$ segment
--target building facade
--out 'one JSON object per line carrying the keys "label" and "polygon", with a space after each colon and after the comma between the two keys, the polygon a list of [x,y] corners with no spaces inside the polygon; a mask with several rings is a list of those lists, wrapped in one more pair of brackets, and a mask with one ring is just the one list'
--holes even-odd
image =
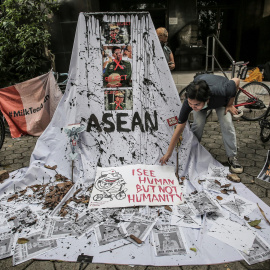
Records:
{"label": "building facade", "polygon": [[[205,66],[205,53],[206,39],[208,35],[215,34],[233,58],[237,61],[249,61],[251,67],[262,65],[270,60],[270,0],[191,0],[187,1],[181,0],[158,0],[154,1],[148,0],[59,0],[61,6],[55,15],[51,28],[52,40],[51,49],[56,58],[56,69],[59,73],[68,71],[78,16],[80,12],[86,12],[149,11],[156,28],[161,27],[167,28],[169,35],[168,43],[175,56],[176,70],[203,70]],[[216,55],[223,68],[228,68],[230,64],[229,60],[220,49],[217,49]]]}

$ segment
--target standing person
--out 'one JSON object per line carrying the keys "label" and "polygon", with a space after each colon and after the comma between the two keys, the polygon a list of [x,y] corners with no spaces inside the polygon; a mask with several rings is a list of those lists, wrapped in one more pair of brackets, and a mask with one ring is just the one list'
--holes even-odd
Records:
{"label": "standing person", "polygon": [[107,66],[107,65],[113,61],[112,53],[111,50],[109,50],[107,46],[104,46],[103,49],[102,53],[103,55],[103,73],[105,73]]}
{"label": "standing person", "polygon": [[186,98],[183,102],[179,117],[177,126],[172,138],[166,154],[160,159],[162,165],[166,163],[172,154],[173,150],[177,144],[178,140],[184,129],[190,112],[193,110],[194,121],[191,127],[191,130],[200,142],[201,139],[206,120],[207,109],[216,109],[217,114],[221,129],[224,145],[231,171],[235,173],[243,173],[243,168],[237,160],[237,147],[235,130],[232,119],[232,115],[237,115],[238,111],[233,105],[234,99],[241,80],[234,78],[230,80],[224,77],[210,74],[203,74],[196,77],[192,83],[188,86],[187,91]]}
{"label": "standing person", "polygon": [[132,61],[132,49],[131,45],[126,45],[128,46],[125,46],[122,59],[131,63]]}
{"label": "standing person", "polygon": [[167,45],[168,36],[168,32],[165,28],[161,27],[157,29],[156,30],[157,34],[161,44],[166,60],[169,66],[170,70],[173,70],[175,67],[174,57],[172,52],[170,48]]}

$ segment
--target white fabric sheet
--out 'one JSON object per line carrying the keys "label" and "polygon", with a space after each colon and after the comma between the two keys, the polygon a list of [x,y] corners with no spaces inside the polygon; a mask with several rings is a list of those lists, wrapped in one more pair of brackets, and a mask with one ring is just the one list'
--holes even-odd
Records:
{"label": "white fabric sheet", "polygon": [[[67,90],[60,102],[51,122],[39,139],[32,154],[29,168],[16,172],[0,186],[0,196],[17,188],[24,189],[27,185],[48,183],[54,179],[55,171],[44,168],[44,165],[57,165],[57,172],[71,179],[70,142],[64,131],[64,127],[76,123],[84,124],[87,128],[84,132],[80,133],[77,150],[78,154],[74,162],[74,183],[93,183],[96,175],[96,166],[107,167],[116,167],[124,165],[138,164],[155,165],[159,164],[159,159],[166,153],[174,128],[168,124],[167,120],[178,116],[181,106],[179,96],[150,17],[148,13],[108,14],[82,14],[79,17],[70,66]],[[201,229],[182,228],[187,244],[187,249],[194,247],[198,252],[190,251],[188,255],[177,255],[156,257],[149,237],[145,240],[145,244],[139,247],[126,240],[121,240],[102,246],[98,246],[95,235],[93,231],[78,239],[73,237],[55,240],[57,244],[57,248],[37,257],[39,259],[76,261],[79,255],[84,254],[93,257],[93,263],[157,265],[190,265],[213,264],[242,260],[242,256],[233,248],[206,234],[207,220],[204,220]],[[133,100],[132,109],[121,112],[115,110],[111,111],[105,110],[103,81],[102,77],[101,22],[130,22],[131,26],[130,30],[132,51],[132,90]],[[197,183],[201,176],[205,176],[208,172],[209,163],[214,168],[224,168],[198,142],[187,125],[183,134],[183,140],[179,151],[178,160],[179,166],[178,170],[179,176],[185,176],[189,179],[187,192],[191,192],[196,188],[199,192],[203,187]],[[270,215],[269,207],[265,204],[241,183],[235,185],[238,194],[260,205],[266,215]],[[270,228],[262,221],[263,229],[257,233],[270,243]],[[145,118],[150,117],[157,128],[146,131]],[[177,163],[176,150],[167,164],[175,167]],[[261,216],[257,209],[255,216]],[[111,128],[111,132],[105,132],[107,128]],[[75,189],[71,189],[70,194],[73,194]],[[16,204],[11,205],[16,208]]]}

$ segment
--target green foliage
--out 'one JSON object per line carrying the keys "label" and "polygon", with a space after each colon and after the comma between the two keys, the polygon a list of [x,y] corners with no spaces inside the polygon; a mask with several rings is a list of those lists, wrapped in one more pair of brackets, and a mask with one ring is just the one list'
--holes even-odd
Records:
{"label": "green foliage", "polygon": [[50,34],[48,30],[48,24],[51,20],[53,12],[57,9],[58,5],[57,0],[5,0],[3,4],[0,7],[0,71],[1,77],[0,85],[1,87],[14,84],[34,77],[40,75],[46,67],[51,68],[46,57],[45,51],[48,47],[50,43]]}

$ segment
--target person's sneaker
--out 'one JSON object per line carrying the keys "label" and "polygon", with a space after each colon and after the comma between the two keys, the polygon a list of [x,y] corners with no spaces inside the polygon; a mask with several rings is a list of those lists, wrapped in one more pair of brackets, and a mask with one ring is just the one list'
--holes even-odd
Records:
{"label": "person's sneaker", "polygon": [[241,173],[243,172],[243,168],[239,163],[236,157],[230,157],[232,158],[228,158],[228,162],[230,166],[230,170],[235,173]]}

